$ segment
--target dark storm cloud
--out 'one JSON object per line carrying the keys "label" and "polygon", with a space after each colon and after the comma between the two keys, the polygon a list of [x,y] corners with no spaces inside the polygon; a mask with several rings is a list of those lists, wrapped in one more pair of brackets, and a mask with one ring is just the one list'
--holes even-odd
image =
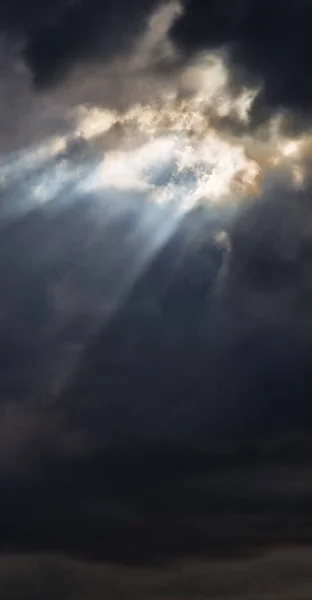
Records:
{"label": "dark storm cloud", "polygon": [[[105,288],[105,264],[102,257],[117,250],[139,214],[110,223],[110,236],[83,247],[78,240],[92,230],[90,202],[49,217],[44,211],[19,224],[19,239],[6,274],[7,316],[17,323],[15,329],[7,322],[7,341],[2,327],[1,505],[2,509],[2,545],[14,551],[27,549],[69,552],[73,554],[115,560],[146,562],[183,555],[228,554],[231,547],[244,552],[265,543],[310,539],[307,512],[311,488],[308,468],[288,469],[289,458],[299,464],[311,454],[310,444],[300,434],[303,430],[298,397],[287,396],[287,421],[298,419],[297,438],[279,442],[280,427],[273,427],[275,411],[284,419],[284,406],[273,396],[265,435],[254,426],[246,408],[260,411],[258,422],[267,418],[266,394],[271,382],[263,371],[265,352],[259,354],[260,335],[253,323],[263,316],[263,307],[252,298],[261,282],[260,269],[257,282],[252,281],[244,266],[248,256],[260,259],[263,252],[251,225],[254,218],[265,232],[266,218],[265,203],[239,219],[232,232],[233,254],[219,291],[226,306],[217,316],[213,288],[224,254],[214,241],[214,232],[224,224],[207,209],[197,210],[186,217],[177,233],[142,274],[138,284],[111,321],[95,337],[78,364],[76,380],[57,397],[50,391],[51,374],[42,367],[50,365],[49,352],[64,360],[63,345],[72,340],[81,343],[79,327],[83,327],[83,313],[64,331],[46,292],[61,271],[74,278],[78,292],[84,288],[92,265],[102,265],[97,274],[93,267],[88,287],[94,305],[109,293],[112,282]],[[274,241],[277,227],[273,223],[266,236],[273,263],[292,239],[299,248],[299,228],[284,231],[285,239]],[[17,238],[17,227],[4,235],[1,269],[4,278],[7,254]],[[42,264],[35,269],[31,259],[57,234],[52,264],[48,254],[41,256]],[[271,376],[280,390],[281,386],[279,365],[286,351],[285,346],[273,356]],[[252,299],[256,314],[237,316],[236,289],[248,306]],[[251,376],[251,388],[238,393],[236,387],[247,381],[236,374],[245,367]],[[288,521],[287,537],[272,521],[282,511]],[[69,223],[77,246],[68,256],[65,251]],[[306,212],[295,209],[289,222],[307,223]],[[296,369],[299,356],[290,339],[286,349]],[[28,394],[21,378],[23,370],[31,377]],[[268,324],[264,341],[271,350],[272,330]],[[279,307],[283,305],[284,287],[277,281]],[[295,284],[291,276],[286,287],[296,294]],[[268,293],[272,292],[271,278],[263,284]],[[276,222],[280,223],[281,203],[276,209]],[[247,354],[243,346],[254,333]],[[77,303],[69,297],[70,285],[63,301]],[[251,406],[250,399],[261,393],[261,398]],[[291,201],[283,207],[291,217]],[[270,442],[267,449],[261,440],[267,436]],[[250,445],[249,433],[259,444]],[[243,269],[241,279],[237,273],[237,264]],[[244,514],[247,509],[253,513],[252,520]],[[236,283],[225,289],[232,276]],[[258,358],[263,382],[258,376]],[[296,249],[294,261],[302,255]],[[312,425],[305,413],[305,424]],[[242,240],[239,248],[235,236]]]}
{"label": "dark storm cloud", "polygon": [[[223,291],[220,296],[221,318],[224,329],[220,362],[220,395],[229,399],[229,404],[238,398],[242,413],[238,428],[247,439],[263,438],[288,434],[292,429],[311,432],[311,405],[309,400],[311,387],[309,360],[311,349],[311,275],[310,270],[311,250],[311,191],[291,194],[286,184],[279,187],[274,187],[253,206],[246,209],[234,225],[230,235],[232,244]],[[230,421],[236,410],[234,401],[230,411]],[[229,369],[228,378],[222,375]]]}
{"label": "dark storm cloud", "polygon": [[[241,211],[230,229],[232,250],[224,263],[224,250],[214,242],[215,231],[226,225],[222,216],[205,207],[190,213],[167,245],[144,270],[136,286],[104,328],[99,318],[95,336],[85,344],[83,329],[89,326],[98,304],[111,293],[114,280],[108,278],[103,257],[123,247],[144,206],[138,201],[137,208],[111,221],[107,236],[95,235],[91,196],[64,211],[35,211],[3,236],[1,269],[7,308],[3,304],[1,394],[2,398],[1,467],[2,544],[13,551],[26,549],[57,551],[104,559],[145,562],[183,555],[224,554],[255,551],[263,544],[310,541],[312,533],[309,521],[311,444],[308,438],[312,425],[309,397],[311,385],[309,358],[311,349],[310,270],[311,239],[310,218],[310,192],[291,194],[286,186],[275,184],[257,203]],[[58,396],[51,385],[51,363],[59,378],[64,357],[63,346],[74,342],[80,346],[80,360],[75,366],[75,377]],[[128,249],[122,260],[129,266],[134,257]],[[59,281],[56,309],[51,291]],[[69,226],[75,245],[68,247]],[[23,372],[30,376],[27,395]],[[87,286],[87,301],[79,297]],[[42,261],[32,261],[39,254]]]}
{"label": "dark storm cloud", "polygon": [[[228,226],[231,243],[230,255],[217,247],[213,237],[215,231],[226,224],[219,218],[214,223],[207,207],[207,224],[198,210],[190,214],[169,243],[151,264],[116,317],[99,337],[83,361],[77,380],[70,394],[75,417],[96,432],[97,422],[101,439],[101,422],[110,423],[107,441],[126,438],[135,440],[144,436],[151,441],[169,440],[173,433],[182,442],[207,446],[216,444],[215,437],[240,443],[252,439],[281,435],[293,429],[293,433],[312,428],[311,404],[307,400],[312,381],[309,372],[312,326],[310,273],[311,241],[311,191],[291,192],[286,182],[275,185],[249,207],[240,210],[235,220]],[[100,401],[105,397],[115,398],[109,407]],[[120,424],[120,409],[126,417]],[[165,410],[169,403],[171,411]]]}
{"label": "dark storm cloud", "polygon": [[233,77],[244,83],[251,84],[262,83],[262,90],[254,106],[254,118],[258,121],[277,109],[290,109],[305,115],[310,110],[312,97],[311,78],[309,74],[311,60],[310,25],[312,13],[311,4],[305,0],[282,2],[278,0],[227,0],[203,3],[199,0],[190,0],[186,5],[186,10],[181,19],[174,24],[172,33],[173,38],[186,54],[206,48],[216,49],[224,47],[228,49],[230,66],[233,70]]}
{"label": "dark storm cloud", "polygon": [[[310,24],[312,14],[310,4],[305,0],[283,2],[264,0],[226,0],[203,3],[199,0],[185,1],[185,11],[172,27],[171,36],[184,55],[186,61],[196,51],[204,49],[226,49],[228,54],[234,80],[253,85],[260,83],[262,90],[254,106],[254,116],[256,120],[264,118],[277,109],[294,110],[302,118],[308,113],[311,104],[312,94],[309,71],[311,61]],[[11,3],[9,7],[1,8],[0,21],[3,31],[23,40],[23,53],[32,71],[35,82],[41,87],[63,77],[74,66],[87,61],[100,62],[129,49],[134,39],[142,30],[147,17],[158,4],[155,0],[131,2],[124,0],[105,2],[98,0],[71,2],[35,2],[31,5],[20,2]]]}
{"label": "dark storm cloud", "polygon": [[105,2],[101,0],[56,1],[46,0],[39,2],[35,0],[26,4],[22,0],[18,0],[9,6],[1,8],[0,15],[0,26],[11,35],[24,38],[24,54],[28,63],[32,68],[36,84],[42,86],[62,77],[69,67],[74,65],[78,62],[90,59],[100,60],[123,50],[133,41],[133,37],[141,31],[144,22],[151,9],[158,3],[154,0],[138,0],[134,3],[122,0]]}
{"label": "dark storm cloud", "polygon": [[[117,560],[150,560],[183,554],[228,553],[231,548],[253,551],[263,543],[310,540],[311,532],[308,515],[311,492],[310,474],[312,417],[309,399],[312,384],[309,363],[311,350],[310,269],[311,241],[310,214],[310,192],[290,194],[286,184],[271,189],[258,203],[240,212],[230,231],[232,249],[215,288],[224,253],[213,243],[213,233],[222,223],[212,223],[210,214],[205,225],[205,211],[191,213],[171,241],[142,275],[139,282],[113,319],[106,325],[83,355],[73,382],[52,406],[62,414],[62,427],[77,444],[77,456],[39,444],[42,456],[31,454],[36,479],[18,485],[31,504],[41,488],[48,494],[40,500],[53,521],[61,523],[61,531],[54,526],[54,539],[43,514],[36,532],[32,531],[35,548],[47,547]],[[22,511],[18,523],[13,508],[17,548],[23,541],[22,529],[27,517]],[[98,532],[109,528],[109,542],[96,544],[92,522]],[[68,500],[68,507],[60,506],[64,493]],[[144,526],[139,526],[138,515],[144,515]],[[82,532],[78,540],[74,533],[77,527]],[[136,541],[136,552],[131,542],[133,535]],[[279,525],[275,519],[282,514],[283,518]],[[287,519],[287,535],[282,520]],[[193,516],[200,513],[199,523]]]}

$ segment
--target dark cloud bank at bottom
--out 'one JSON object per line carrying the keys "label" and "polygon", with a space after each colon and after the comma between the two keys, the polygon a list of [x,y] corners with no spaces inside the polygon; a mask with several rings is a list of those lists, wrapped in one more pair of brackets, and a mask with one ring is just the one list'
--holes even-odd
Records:
{"label": "dark cloud bank at bottom", "polygon": [[30,598],[34,600],[44,598],[48,600],[57,598],[61,600],[79,598],[93,600],[105,598],[110,600],[132,598],[140,600],[152,600],[202,598],[216,599],[252,598],[256,600],[273,600],[278,596],[291,600],[309,600],[311,590],[311,551],[292,548],[282,551],[270,553],[255,560],[219,561],[191,561],[173,565],[169,568],[163,567],[156,569],[129,568],[104,564],[93,565],[76,561],[60,556],[52,556],[24,555],[3,557],[0,562],[0,576],[3,594],[9,599]]}

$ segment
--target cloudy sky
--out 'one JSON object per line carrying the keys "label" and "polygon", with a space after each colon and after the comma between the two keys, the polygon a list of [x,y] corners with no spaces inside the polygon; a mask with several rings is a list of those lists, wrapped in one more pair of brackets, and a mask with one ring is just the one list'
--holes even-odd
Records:
{"label": "cloudy sky", "polygon": [[281,597],[296,600],[311,598],[312,395],[312,188],[310,172],[312,159],[311,8],[310,0],[176,0],[12,0],[0,9],[0,506],[0,583],[9,598],[93,599],[102,598],[236,598],[266,600]]}

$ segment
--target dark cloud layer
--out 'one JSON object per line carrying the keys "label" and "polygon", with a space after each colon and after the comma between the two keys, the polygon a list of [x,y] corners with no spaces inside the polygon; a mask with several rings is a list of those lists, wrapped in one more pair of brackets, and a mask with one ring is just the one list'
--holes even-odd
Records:
{"label": "dark cloud layer", "polygon": [[[311,9],[309,2],[302,0],[282,3],[277,0],[226,0],[203,3],[199,0],[190,0],[185,3],[184,13],[172,27],[172,37],[184,54],[186,61],[194,52],[206,49],[226,49],[236,76],[245,83],[262,84],[262,91],[254,108],[256,118],[267,116],[267,108],[291,109],[306,114],[311,104],[312,93],[309,74],[310,57],[310,31]],[[128,48],[152,9],[158,5],[155,0],[131,3],[126,0],[111,2],[98,0],[70,2],[64,0],[28,3],[15,2],[1,9],[0,21],[3,31],[23,39],[24,53],[33,72],[34,80],[41,87],[64,76],[69,69],[83,61],[102,61]]]}
{"label": "dark cloud layer", "polygon": [[121,0],[105,2],[98,0],[84,1],[48,0],[31,2],[26,5],[22,1],[18,0],[11,5],[0,9],[0,22],[4,31],[16,36],[25,38],[24,47],[24,54],[33,71],[35,82],[39,85],[45,85],[59,79],[67,72],[68,68],[84,60],[100,60],[126,49],[141,29],[152,8],[158,3],[154,0],[139,1],[134,4]]}
{"label": "dark cloud layer", "polygon": [[266,108],[292,109],[304,112],[310,110],[312,91],[308,74],[311,54],[310,35],[311,5],[304,0],[297,2],[290,1],[286,4],[275,0],[246,0],[209,2],[204,5],[200,0],[191,0],[186,4],[187,9],[183,18],[175,24],[172,35],[187,53],[205,48],[228,47],[230,61],[239,78],[246,82],[263,84],[263,89],[254,108],[255,116],[261,116]]}
{"label": "dark cloud layer", "polygon": [[[311,426],[309,357],[311,348],[310,269],[310,192],[294,195],[285,188],[275,187],[265,198],[239,214],[230,229],[232,251],[230,255],[214,241],[214,232],[226,224],[223,217],[207,208],[190,213],[162,251],[146,267],[134,289],[104,327],[100,318],[90,340],[85,336],[99,302],[110,295],[114,285],[103,257],[119,252],[144,206],[138,201],[137,208],[111,222],[109,234],[96,240],[90,198],[60,214],[34,216],[22,225],[19,245],[15,243],[16,230],[8,230],[3,240],[16,246],[16,257],[10,264],[10,285],[5,285],[8,298],[20,298],[6,310],[14,322],[22,307],[28,311],[16,328],[7,323],[9,344],[3,340],[1,507],[3,549],[66,552],[82,557],[150,564],[184,556],[225,556],[255,554],[264,546],[311,542],[310,503]],[[52,287],[65,273],[72,278],[64,300],[73,292],[77,301],[89,275],[88,302],[63,326],[45,286]],[[51,382],[66,357],[66,346],[77,343],[82,349],[72,376],[59,394],[51,393]],[[36,288],[31,258],[56,232],[58,241],[53,254],[44,256]],[[28,398],[9,372],[21,376],[24,371],[30,376]],[[65,252],[69,224],[71,228],[71,256]],[[121,260],[127,267],[135,257],[128,250]],[[79,232],[90,241],[87,246],[79,245]],[[101,263],[98,273],[90,268]],[[23,267],[24,279],[18,274]]]}
{"label": "dark cloud layer", "polygon": [[[283,431],[311,428],[311,406],[307,400],[311,383],[309,369],[311,313],[310,306],[311,206],[310,191],[295,194],[283,186],[277,186],[260,200],[240,212],[230,227],[231,254],[215,244],[213,233],[220,225],[220,218],[205,222],[200,212],[190,213],[168,245],[155,259],[115,318],[99,337],[85,358],[72,394],[75,411],[78,415],[80,397],[84,412],[80,422],[87,424],[89,416],[93,424],[112,419],[111,428],[112,439],[116,439],[114,421],[121,436],[120,412],[127,411],[124,425],[128,435],[136,437],[135,429],[131,434],[132,420],[146,431],[150,426],[149,439],[160,428],[158,435],[165,437],[176,429],[183,436],[183,427],[190,434],[194,417],[194,438],[199,444],[209,445],[216,422],[220,419],[216,437],[229,436],[228,425],[240,443],[245,438],[255,439],[258,428],[260,437]],[[107,413],[101,399],[113,396],[117,399]],[[162,408],[173,401],[172,409],[164,421]],[[116,402],[120,402],[120,411],[116,409]],[[191,406],[191,415],[185,402]]]}

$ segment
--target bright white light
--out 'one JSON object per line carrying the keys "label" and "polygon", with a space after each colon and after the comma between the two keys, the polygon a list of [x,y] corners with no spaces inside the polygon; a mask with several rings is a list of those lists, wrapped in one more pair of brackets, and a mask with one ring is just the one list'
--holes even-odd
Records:
{"label": "bright white light", "polygon": [[293,157],[297,154],[300,149],[300,141],[298,140],[288,140],[282,147],[282,152],[285,157]]}
{"label": "bright white light", "polygon": [[97,174],[98,178],[98,184],[104,187],[111,187],[122,190],[149,190],[153,184],[153,178],[163,171],[172,159],[178,142],[174,137],[157,138],[144,145],[129,151],[119,151],[109,152],[104,159],[101,167]]}
{"label": "bright white light", "polygon": [[109,152],[105,157],[102,164],[96,169],[88,185],[99,188],[112,188],[125,191],[141,191],[146,192],[147,196],[159,204],[172,203],[176,205],[180,203],[184,210],[192,208],[195,204],[203,199],[210,202],[225,201],[234,193],[238,196],[244,188],[252,186],[257,175],[258,164],[247,158],[243,147],[238,145],[230,145],[226,140],[222,140],[215,132],[211,131],[201,143],[192,144],[188,139],[181,135],[162,136],[136,148]]}

